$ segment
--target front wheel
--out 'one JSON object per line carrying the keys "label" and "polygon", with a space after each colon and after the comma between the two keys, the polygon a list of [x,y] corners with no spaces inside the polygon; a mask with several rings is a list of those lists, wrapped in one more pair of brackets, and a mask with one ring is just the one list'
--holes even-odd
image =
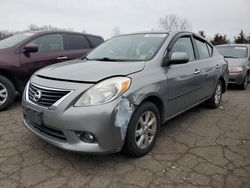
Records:
{"label": "front wheel", "polygon": [[139,157],[147,154],[152,148],[155,142],[158,130],[160,126],[160,117],[158,108],[152,103],[150,102],[146,102],[141,105],[138,108],[133,115],[129,124],[125,141],[124,147],[123,149],[124,153],[132,157]]}
{"label": "front wheel", "polygon": [[0,111],[7,109],[14,101],[15,99],[15,92],[16,94],[15,88],[11,81],[5,77],[4,77],[0,75]]}
{"label": "front wheel", "polygon": [[211,108],[218,108],[220,104],[222,97],[223,90],[223,86],[221,81],[220,80],[217,84],[213,94],[206,102],[207,106]]}
{"label": "front wheel", "polygon": [[249,77],[249,73],[247,73],[242,84],[241,83],[240,87],[242,90],[246,90],[248,85]]}

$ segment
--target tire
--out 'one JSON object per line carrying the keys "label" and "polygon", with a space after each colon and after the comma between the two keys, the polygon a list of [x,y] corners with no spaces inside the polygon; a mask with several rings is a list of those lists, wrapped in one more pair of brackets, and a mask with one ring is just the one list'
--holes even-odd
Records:
{"label": "tire", "polygon": [[214,108],[214,109],[219,107],[222,97],[223,89],[223,85],[221,81],[220,80],[217,84],[213,94],[206,102],[206,105],[210,108]]}
{"label": "tire", "polygon": [[[150,102],[143,102],[137,109],[134,113],[131,119],[129,124],[125,141],[123,149],[123,152],[127,155],[131,157],[139,157],[147,154],[152,148],[155,142],[160,124],[160,116],[159,111],[155,104],[154,104]],[[137,131],[138,135],[136,137],[136,133]],[[148,116],[148,122],[147,120],[146,116],[147,118]],[[150,123],[151,125],[147,124]]]}
{"label": "tire", "polygon": [[249,77],[249,73],[248,72],[244,78],[244,79],[243,83],[240,85],[240,89],[245,90],[247,89]]}
{"label": "tire", "polygon": [[14,101],[15,99],[16,91],[14,86],[10,80],[5,77],[4,77],[0,75],[0,111],[6,110]]}

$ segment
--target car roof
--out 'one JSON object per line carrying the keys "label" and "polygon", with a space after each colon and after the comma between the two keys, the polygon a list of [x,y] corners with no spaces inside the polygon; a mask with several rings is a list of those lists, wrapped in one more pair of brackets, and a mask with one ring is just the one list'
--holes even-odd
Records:
{"label": "car roof", "polygon": [[102,39],[104,38],[98,35],[96,35],[85,33],[71,31],[59,30],[41,30],[39,31],[28,31],[24,33],[32,33],[38,35],[42,34],[46,34],[61,33],[75,34],[79,34],[84,35],[97,37]]}
{"label": "car roof", "polygon": [[233,46],[246,47],[250,47],[250,44],[225,44],[221,45],[216,45],[216,47],[228,47]]}

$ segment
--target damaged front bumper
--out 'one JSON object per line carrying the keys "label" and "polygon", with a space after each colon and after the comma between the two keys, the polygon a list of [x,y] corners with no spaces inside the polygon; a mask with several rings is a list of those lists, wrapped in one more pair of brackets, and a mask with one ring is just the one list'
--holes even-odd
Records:
{"label": "damaged front bumper", "polygon": [[[81,107],[73,107],[72,102],[77,94],[71,93],[56,109],[46,109],[31,103],[23,96],[24,123],[25,127],[44,140],[60,148],[72,151],[97,154],[105,154],[118,152],[122,149],[126,135],[128,124],[129,126],[130,119],[135,109],[134,104],[124,97],[122,96],[115,100],[105,104],[95,106]],[[41,126],[33,122],[26,114],[27,109],[29,110],[33,110],[41,114],[42,122]],[[94,136],[95,140],[91,143],[83,141],[79,135],[83,133],[90,133]]]}

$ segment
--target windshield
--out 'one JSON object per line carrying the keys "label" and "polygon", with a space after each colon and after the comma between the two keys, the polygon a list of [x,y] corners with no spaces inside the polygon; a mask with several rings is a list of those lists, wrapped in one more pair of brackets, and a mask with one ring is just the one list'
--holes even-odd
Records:
{"label": "windshield", "polygon": [[91,52],[87,57],[88,60],[115,61],[142,61],[151,59],[161,46],[167,37],[169,35],[165,34],[135,34],[133,35],[129,35],[116,37],[109,40],[105,42]]}
{"label": "windshield", "polygon": [[5,48],[7,48],[15,45],[23,40],[24,40],[33,35],[35,33],[21,33],[17,34],[7,38],[0,41],[0,49]]}
{"label": "windshield", "polygon": [[218,51],[226,58],[246,58],[247,56],[247,47],[241,46],[225,46],[221,47],[217,47]]}

